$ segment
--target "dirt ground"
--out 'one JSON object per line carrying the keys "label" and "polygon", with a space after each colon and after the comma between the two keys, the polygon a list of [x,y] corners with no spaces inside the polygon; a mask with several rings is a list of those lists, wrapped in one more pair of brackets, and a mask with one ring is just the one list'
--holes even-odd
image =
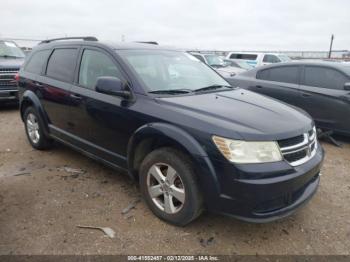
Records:
{"label": "dirt ground", "polygon": [[[136,186],[128,177],[106,167],[62,145],[58,145],[49,151],[44,152],[33,150],[26,139],[23,126],[17,108],[0,108],[0,255],[13,254],[193,254],[350,254],[350,140],[340,148],[327,143],[322,143],[326,151],[326,158],[318,192],[309,204],[292,216],[283,220],[267,224],[249,224],[227,217],[205,213],[200,218],[184,228],[175,227],[162,222],[153,215],[142,201],[126,214],[121,213],[129,204],[138,199],[139,192]],[[96,230],[78,228],[77,225],[103,226],[112,228],[116,233],[116,238],[110,239],[101,232]],[[72,173],[69,168],[81,169],[86,173],[80,174]]]}

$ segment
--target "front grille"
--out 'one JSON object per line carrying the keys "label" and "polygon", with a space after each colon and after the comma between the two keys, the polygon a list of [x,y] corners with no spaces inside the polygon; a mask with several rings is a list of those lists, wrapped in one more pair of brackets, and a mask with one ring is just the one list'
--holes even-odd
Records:
{"label": "front grille", "polygon": [[279,140],[278,143],[280,147],[287,147],[297,144],[301,143],[304,139],[304,136],[302,135],[282,140]]}
{"label": "front grille", "polygon": [[15,79],[14,78],[16,74],[19,70],[19,68],[0,68],[0,88],[5,87],[15,87],[16,85]]}
{"label": "front grille", "polygon": [[307,152],[304,150],[300,150],[302,151],[299,151],[292,153],[284,155],[285,160],[287,160],[289,162],[294,162],[299,160],[302,159],[307,156]]}
{"label": "front grille", "polygon": [[289,162],[293,166],[297,166],[302,164],[306,162],[314,156],[316,152],[317,146],[317,139],[315,126],[314,128],[303,134],[299,136],[288,139],[285,139],[278,141],[279,146],[282,154],[285,160]]}

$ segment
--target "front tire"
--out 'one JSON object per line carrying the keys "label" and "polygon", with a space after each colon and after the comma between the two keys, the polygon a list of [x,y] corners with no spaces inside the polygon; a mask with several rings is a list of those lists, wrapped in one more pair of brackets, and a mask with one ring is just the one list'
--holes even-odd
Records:
{"label": "front tire", "polygon": [[44,134],[42,125],[40,119],[39,115],[33,107],[29,107],[25,110],[24,117],[24,121],[26,134],[29,141],[32,147],[39,150],[49,149],[52,145],[53,141]]}
{"label": "front tire", "polygon": [[200,215],[202,210],[202,199],[192,163],[186,155],[180,151],[170,148],[162,148],[154,151],[147,155],[140,166],[140,188],[143,196],[152,212],[161,219],[178,226],[183,226],[189,223]]}

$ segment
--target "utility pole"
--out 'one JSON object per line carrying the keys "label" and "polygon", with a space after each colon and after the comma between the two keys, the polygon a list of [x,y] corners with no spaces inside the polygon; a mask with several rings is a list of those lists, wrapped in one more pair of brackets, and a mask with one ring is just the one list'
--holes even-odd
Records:
{"label": "utility pole", "polygon": [[332,49],[334,37],[333,33],[331,37],[330,48],[328,58],[331,58]]}

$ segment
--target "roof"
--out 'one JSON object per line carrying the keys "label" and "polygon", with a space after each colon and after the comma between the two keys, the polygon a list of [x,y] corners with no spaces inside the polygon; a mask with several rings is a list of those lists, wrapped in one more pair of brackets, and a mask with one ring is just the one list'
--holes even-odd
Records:
{"label": "roof", "polygon": [[49,47],[50,48],[57,46],[81,45],[98,46],[106,46],[110,48],[111,49],[120,50],[127,49],[142,50],[140,49],[146,50],[144,49],[151,50],[179,50],[177,49],[168,47],[164,47],[154,44],[150,43],[130,42],[116,42],[106,41],[74,40],[66,40],[62,39],[62,40],[53,41],[49,42],[43,42],[34,48],[37,49],[44,49]]}
{"label": "roof", "polygon": [[[282,63],[278,63],[266,65],[264,66],[265,68],[281,66],[286,65],[305,65],[322,66],[326,66],[338,68],[349,67],[350,65],[345,63],[340,62],[320,61],[309,61],[297,60],[299,61],[294,60],[294,61]],[[261,69],[261,67],[256,68],[259,69]]]}

